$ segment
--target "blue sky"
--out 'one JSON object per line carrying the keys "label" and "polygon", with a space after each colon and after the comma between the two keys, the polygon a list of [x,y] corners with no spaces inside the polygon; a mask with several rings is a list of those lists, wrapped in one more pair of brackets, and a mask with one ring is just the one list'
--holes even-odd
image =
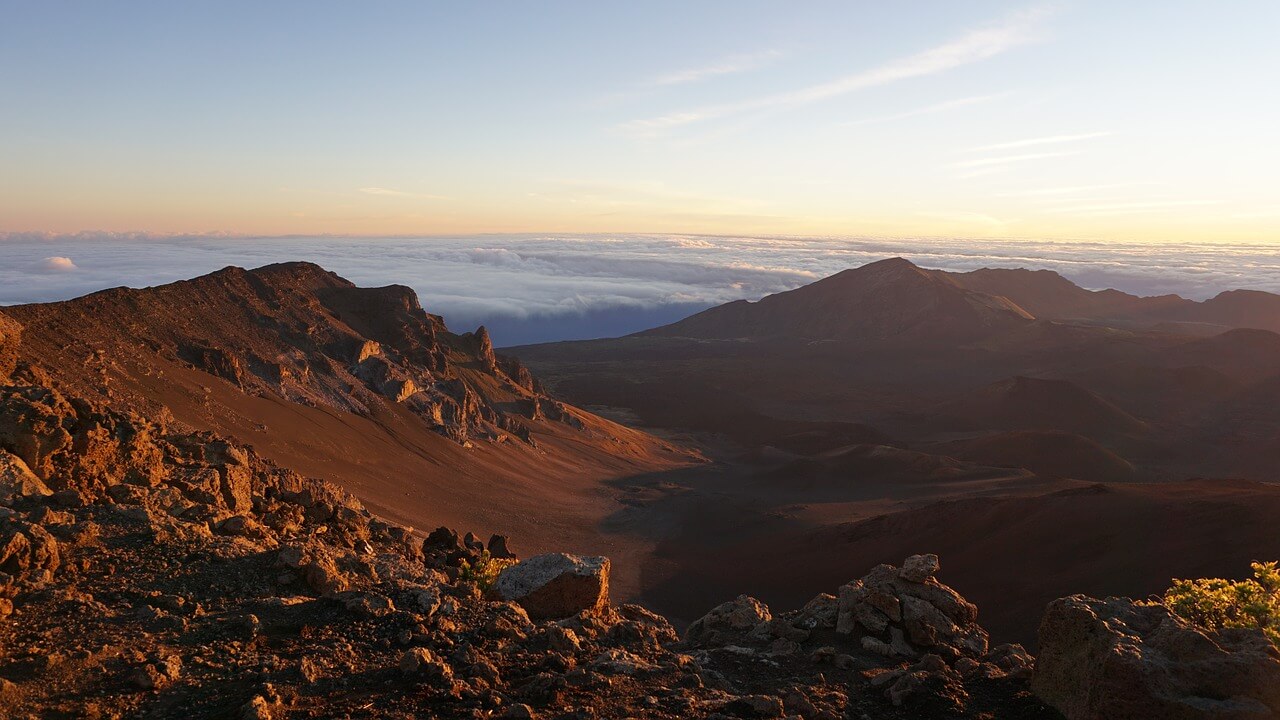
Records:
{"label": "blue sky", "polygon": [[1267,242],[1280,240],[1280,95],[1272,89],[1280,72],[1280,4],[1272,2],[1068,2],[1058,2],[355,3],[0,2],[0,168],[0,231],[400,235],[493,232],[669,232]]}

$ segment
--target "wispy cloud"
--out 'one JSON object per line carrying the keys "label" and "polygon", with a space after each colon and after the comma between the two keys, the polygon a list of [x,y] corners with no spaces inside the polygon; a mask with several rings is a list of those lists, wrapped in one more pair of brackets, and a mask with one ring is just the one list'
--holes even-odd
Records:
{"label": "wispy cloud", "polygon": [[1178,208],[1220,205],[1223,201],[1215,200],[1183,200],[1165,200],[1077,205],[1052,209],[1046,212],[1078,216],[1099,217],[1156,212],[1161,212]]}
{"label": "wispy cloud", "polygon": [[937,211],[921,211],[916,213],[917,216],[930,218],[960,225],[977,225],[986,226],[990,229],[1003,228],[1016,221],[1003,219],[985,213],[966,211],[941,212]]}
{"label": "wispy cloud", "polygon": [[1052,158],[1070,156],[1080,154],[1076,152],[1048,152],[1046,153],[1029,153],[983,158],[954,163],[953,167],[963,169],[987,168]]}
{"label": "wispy cloud", "polygon": [[1079,196],[1093,194],[1097,192],[1152,184],[1146,183],[1125,182],[1127,183],[1115,183],[1075,186],[1056,187],[1028,189],[998,193],[996,197],[1023,198],[1040,198],[1050,202],[1060,202],[1066,200],[1073,200]]}
{"label": "wispy cloud", "polygon": [[624,131],[639,135],[653,135],[685,125],[757,110],[791,108],[826,100],[862,90],[943,72],[990,58],[1031,41],[1047,12],[1044,5],[1012,15],[1000,23],[972,31],[954,40],[913,55],[898,59],[868,70],[848,75],[826,83],[726,104],[708,106],[625,123],[620,127]]}
{"label": "wispy cloud", "polygon": [[360,193],[377,196],[410,198],[439,200],[448,199],[444,196],[424,193],[419,193],[379,187],[366,187],[357,189]]}
{"label": "wispy cloud", "polygon": [[667,86],[693,83],[715,77],[740,73],[762,68],[771,64],[781,57],[782,53],[776,50],[769,50],[757,53],[741,54],[730,56],[708,65],[685,69],[656,77],[645,84],[653,86]]}
{"label": "wispy cloud", "polygon": [[894,114],[873,117],[840,123],[842,127],[858,126],[888,122],[944,112],[985,102],[1008,95],[1008,93],[992,94],[959,98],[915,109]]}
{"label": "wispy cloud", "polygon": [[962,150],[962,152],[983,152],[1000,151],[1047,145],[1077,142],[1104,137],[1111,135],[1110,131],[1058,135],[1032,138],[973,147]]}

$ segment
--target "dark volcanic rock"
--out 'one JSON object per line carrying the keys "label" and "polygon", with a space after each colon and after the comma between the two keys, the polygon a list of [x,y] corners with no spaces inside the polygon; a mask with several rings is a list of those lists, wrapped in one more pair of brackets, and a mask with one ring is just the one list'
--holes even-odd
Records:
{"label": "dark volcanic rock", "polygon": [[1040,650],[1032,686],[1037,695],[1072,720],[1117,720],[1161,717],[1171,720],[1236,720],[1272,718],[1280,714],[1280,651],[1258,630],[1235,630],[1207,633],[1193,627],[1160,605],[1140,605],[1123,598],[1095,599],[1076,594],[1050,603],[1039,632]]}

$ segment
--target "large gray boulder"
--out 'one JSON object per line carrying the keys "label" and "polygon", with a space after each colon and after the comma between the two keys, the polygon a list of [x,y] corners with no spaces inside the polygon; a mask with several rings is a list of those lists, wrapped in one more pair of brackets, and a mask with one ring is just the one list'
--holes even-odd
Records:
{"label": "large gray boulder", "polygon": [[561,553],[551,553],[533,557],[506,568],[500,574],[488,594],[495,599],[518,602],[533,619],[565,618],[585,611],[594,613],[603,610],[608,603],[610,561],[605,557],[584,557]]}
{"label": "large gray boulder", "polygon": [[1098,599],[1077,595],[1050,602],[1039,631],[1039,649],[1032,686],[1036,694],[1071,720],[1117,720],[1155,718],[1167,720],[1255,720],[1280,717],[1280,651],[1258,630],[1226,630],[1210,634],[1188,624],[1162,605],[1139,605],[1126,598]]}

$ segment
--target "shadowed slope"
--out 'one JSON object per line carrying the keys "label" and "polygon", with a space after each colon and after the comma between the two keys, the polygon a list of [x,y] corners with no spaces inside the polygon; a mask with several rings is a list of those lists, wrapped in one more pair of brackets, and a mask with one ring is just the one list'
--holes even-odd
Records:
{"label": "shadowed slope", "polygon": [[1132,464],[1089,438],[1069,433],[1050,431],[1014,431],[992,434],[965,440],[956,440],[929,446],[929,450],[972,462],[1027,469],[1039,475],[1094,481],[1127,481],[1137,479],[1137,474]]}
{"label": "shadowed slope", "polygon": [[905,259],[893,258],[842,272],[796,290],[772,295],[755,302],[739,301],[707,310],[677,323],[643,333],[649,335],[707,338],[768,337],[791,337],[815,340],[889,341],[930,344],[978,338],[1030,321],[1032,316],[1008,300],[970,292],[946,278],[917,267]]}
{"label": "shadowed slope", "polygon": [[953,416],[983,429],[1056,431],[1083,435],[1097,439],[1135,436],[1147,431],[1147,425],[1099,396],[1068,381],[1017,376],[988,386],[938,407],[939,414]]}
{"label": "shadowed slope", "polygon": [[1254,290],[1228,290],[1200,303],[1174,295],[1142,297],[1110,289],[1095,291],[1085,290],[1052,270],[998,269],[985,268],[965,273],[935,271],[969,290],[1007,298],[1037,317],[1046,319],[1112,321],[1197,333],[1206,329],[1249,328],[1280,332],[1280,295]]}

